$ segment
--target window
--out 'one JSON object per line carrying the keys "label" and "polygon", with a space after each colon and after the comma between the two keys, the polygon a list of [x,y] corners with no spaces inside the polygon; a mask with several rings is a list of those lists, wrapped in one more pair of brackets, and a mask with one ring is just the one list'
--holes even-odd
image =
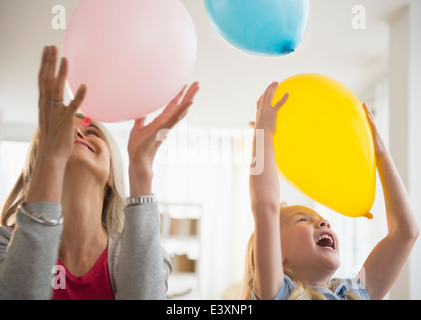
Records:
{"label": "window", "polygon": [[26,158],[28,147],[29,149],[29,142],[1,141],[0,144],[0,196],[1,206],[3,206],[5,200],[13,187],[19,176],[24,166]]}

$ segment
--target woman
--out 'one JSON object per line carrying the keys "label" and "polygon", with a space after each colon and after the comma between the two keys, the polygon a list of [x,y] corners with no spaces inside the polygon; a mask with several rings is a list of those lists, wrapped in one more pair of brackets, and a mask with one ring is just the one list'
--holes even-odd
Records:
{"label": "woman", "polygon": [[137,119],[131,132],[128,145],[129,161],[130,196],[127,200],[127,208],[124,200],[123,177],[115,144],[103,126],[94,122],[87,126],[82,125],[80,116],[74,116],[84,97],[87,88],[82,84],[68,108],[62,102],[68,61],[62,57],[57,77],[55,70],[58,50],[54,47],[44,47],[39,77],[39,126],[28,154],[27,164],[4,206],[1,221],[3,226],[0,230],[0,299],[165,299],[167,279],[171,270],[170,259],[160,248],[159,218],[156,200],[152,192],[152,166],[154,157],[161,142],[155,138],[158,131],[164,128],[171,128],[184,117],[199,87],[197,82],[192,85],[182,100],[183,90],[169,104],[162,113],[149,124],[144,126],[145,118]]}
{"label": "woman", "polygon": [[377,169],[382,182],[388,226],[388,235],[379,242],[369,255],[356,279],[331,279],[340,264],[337,236],[332,230],[329,222],[312,209],[301,206],[285,206],[280,204],[280,195],[278,175],[275,159],[273,136],[276,130],[276,121],[278,110],[287,102],[288,93],[272,108],[272,102],[278,83],[274,82],[266,90],[258,102],[255,129],[264,129],[264,171],[259,175],[250,175],[250,196],[255,225],[255,230],[248,244],[245,275],[242,295],[243,299],[273,299],[277,300],[292,299],[342,300],[351,299],[383,299],[397,278],[409,256],[419,234],[419,228],[408,195],[391,158],[377,130],[373,116],[365,104],[363,105],[371,128],[375,148]]}

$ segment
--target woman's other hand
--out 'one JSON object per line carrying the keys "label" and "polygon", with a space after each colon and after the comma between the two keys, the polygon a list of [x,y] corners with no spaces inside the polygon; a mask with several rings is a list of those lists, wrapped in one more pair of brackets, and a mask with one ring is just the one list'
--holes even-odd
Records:
{"label": "woman's other hand", "polygon": [[132,195],[151,194],[152,170],[153,161],[159,147],[170,129],[174,127],[187,113],[189,108],[193,103],[194,98],[199,89],[199,84],[196,82],[192,84],[183,97],[186,86],[180,92],[167,106],[162,113],[146,126],[145,123],[145,117],[136,120],[133,128],[130,134],[128,145],[129,163],[130,192]]}

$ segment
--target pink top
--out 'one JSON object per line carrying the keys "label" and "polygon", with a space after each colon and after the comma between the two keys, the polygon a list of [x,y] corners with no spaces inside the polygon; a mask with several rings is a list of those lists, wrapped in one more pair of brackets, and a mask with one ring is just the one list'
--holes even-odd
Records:
{"label": "pink top", "polygon": [[56,278],[60,272],[65,272],[65,276],[66,282],[64,287],[63,284],[59,284],[57,289],[53,287],[53,300],[114,300],[115,298],[111,284],[108,263],[108,246],[103,252],[94,265],[87,273],[79,277],[77,277],[71,274],[59,258],[57,263],[60,269],[57,270]]}

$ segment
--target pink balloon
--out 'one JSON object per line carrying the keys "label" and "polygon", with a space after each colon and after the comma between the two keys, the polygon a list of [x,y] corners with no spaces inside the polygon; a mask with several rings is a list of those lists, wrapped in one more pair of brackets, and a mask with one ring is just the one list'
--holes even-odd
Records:
{"label": "pink balloon", "polygon": [[104,122],[115,122],[140,118],[165,105],[178,94],[188,80],[194,67],[197,50],[197,41],[194,23],[188,11],[179,0],[82,0],[72,15],[65,32],[63,47],[64,56],[70,61],[67,82],[73,95],[82,83],[87,85],[87,92],[80,110],[91,119]]}

